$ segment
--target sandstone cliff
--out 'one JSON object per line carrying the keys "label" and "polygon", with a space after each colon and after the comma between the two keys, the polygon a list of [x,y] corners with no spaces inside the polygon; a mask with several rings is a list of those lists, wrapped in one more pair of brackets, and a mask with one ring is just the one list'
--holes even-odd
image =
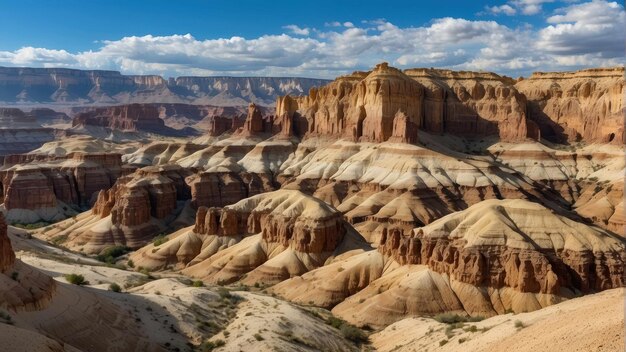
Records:
{"label": "sandstone cliff", "polygon": [[7,232],[7,225],[4,218],[4,215],[0,213],[0,272],[4,273],[14,264],[15,260],[15,255],[12,248]]}
{"label": "sandstone cliff", "polygon": [[516,88],[527,97],[528,103],[529,118],[536,122],[540,127],[542,136],[556,142],[564,142],[583,141],[587,143],[612,143],[620,145],[624,143],[624,67],[612,68],[589,69],[572,72],[537,72],[515,84]]}
{"label": "sandstone cliff", "polygon": [[528,292],[561,295],[564,290],[589,292],[624,286],[625,243],[616,239],[606,232],[559,216],[539,204],[518,200],[492,200],[483,202],[464,211],[449,215],[429,225],[406,234],[396,231],[385,233],[380,240],[379,251],[402,264],[424,264],[438,272],[448,274],[452,279],[479,287],[484,286],[494,288],[510,287],[521,292]]}
{"label": "sandstone cliff", "polygon": [[[391,138],[415,142],[417,129],[438,133],[448,133],[472,137],[496,135],[503,140],[522,140],[528,137],[535,137],[533,131],[529,132],[526,120],[526,100],[515,88],[512,81],[493,74],[414,69],[402,72],[383,63],[370,72],[356,72],[351,75],[338,78],[327,86],[311,90],[308,96],[294,98],[290,97],[281,97],[277,100],[276,115],[279,119],[292,119],[292,129],[299,136],[325,135],[346,137],[352,140],[383,142]],[[398,113],[405,116],[394,122]],[[397,128],[394,136],[394,124]]]}
{"label": "sandstone cliff", "polygon": [[169,103],[185,103],[221,106],[246,106],[250,101],[269,106],[274,103],[278,95],[298,95],[308,91],[311,87],[325,84],[326,80],[302,78],[246,77],[180,77],[167,80],[159,76],[147,76],[125,75],[113,71],[64,69],[60,68],[22,68],[0,67],[0,101],[8,103],[60,103],[81,105],[88,104]]}
{"label": "sandstone cliff", "polygon": [[38,148],[45,143],[54,139],[53,130],[51,129],[42,127],[33,116],[25,114],[22,110],[11,108],[0,108],[0,157],[7,155],[14,154],[25,153]]}
{"label": "sandstone cliff", "polygon": [[188,221],[186,213],[191,210],[185,208],[185,202],[191,198],[190,188],[184,180],[192,173],[177,166],[153,166],[142,168],[131,174],[119,178],[111,188],[99,192],[92,210],[80,214],[75,221],[61,223],[55,227],[42,232],[43,236],[50,239],[59,238],[64,239],[63,244],[69,248],[79,248],[88,253],[98,253],[110,246],[120,245],[136,248],[143,246],[155,236],[169,228],[186,226]]}
{"label": "sandstone cliff", "polygon": [[157,270],[170,264],[183,269],[185,273],[212,282],[231,282],[239,280],[246,284],[278,282],[321,266],[330,257],[348,250],[354,244],[344,238],[353,236],[340,213],[321,201],[297,191],[281,190],[254,196],[222,208],[199,207],[194,226],[177,232],[164,244],[158,246],[150,245],[137,252],[131,257],[136,264]]}

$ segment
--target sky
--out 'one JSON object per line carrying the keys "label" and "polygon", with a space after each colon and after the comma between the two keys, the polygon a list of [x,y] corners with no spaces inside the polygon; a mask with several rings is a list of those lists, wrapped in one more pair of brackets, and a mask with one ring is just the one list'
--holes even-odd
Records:
{"label": "sky", "polygon": [[116,70],[126,74],[158,74],[168,77],[187,75],[286,76],[331,78],[357,70],[367,70],[383,60],[398,68],[428,67],[495,72],[515,77],[526,76],[535,71],[571,70],[589,67],[623,65],[626,48],[626,13],[622,3],[603,0],[442,0],[432,1],[376,0],[257,1],[187,0],[65,0],[0,0],[0,66],[35,67],[62,67],[84,69]]}

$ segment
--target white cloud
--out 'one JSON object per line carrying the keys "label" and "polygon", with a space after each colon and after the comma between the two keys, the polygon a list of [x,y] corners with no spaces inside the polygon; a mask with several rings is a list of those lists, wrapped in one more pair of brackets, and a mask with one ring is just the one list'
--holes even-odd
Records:
{"label": "white cloud", "polygon": [[564,55],[577,55],[594,54],[609,58],[624,57],[625,48],[626,14],[622,6],[615,2],[609,2],[602,0],[596,0],[591,2],[573,5],[560,10],[560,14],[549,17],[547,21],[552,24],[539,31],[537,47],[546,52]]}
{"label": "white cloud", "polygon": [[495,15],[504,14],[508,16],[512,16],[516,14],[517,10],[510,5],[506,4],[498,6],[496,6],[486,7],[486,10]]}
{"label": "white cloud", "polygon": [[[472,70],[487,70],[510,75],[525,75],[534,70],[558,70],[594,66],[619,64],[624,52],[624,29],[626,25],[624,7],[614,2],[596,0],[591,2],[571,4],[556,11],[541,29],[525,25],[515,28],[492,21],[479,21],[457,18],[441,18],[421,27],[400,27],[383,19],[363,21],[357,24],[349,22],[330,23],[323,29],[307,28],[292,24],[284,27],[290,34],[266,35],[255,38],[236,37],[211,39],[198,39],[190,34],[163,36],[133,36],[101,42],[102,46],[96,50],[73,53],[63,50],[27,47],[14,51],[0,51],[0,65],[50,67],[55,66],[88,69],[111,69],[134,74],[161,74],[166,76],[227,74],[234,75],[297,75],[329,78],[355,70],[369,69],[381,60],[403,67],[417,67],[422,66]],[[532,5],[531,0],[526,0],[525,4]]]}
{"label": "white cloud", "polygon": [[542,10],[542,4],[554,2],[554,0],[512,0],[512,4],[522,11],[522,13],[526,15],[534,15],[539,14]]}
{"label": "white cloud", "polygon": [[283,27],[283,28],[288,30],[292,33],[296,35],[304,36],[308,36],[310,33],[310,29],[308,28],[302,28],[296,25],[291,24],[293,25],[288,25]]}

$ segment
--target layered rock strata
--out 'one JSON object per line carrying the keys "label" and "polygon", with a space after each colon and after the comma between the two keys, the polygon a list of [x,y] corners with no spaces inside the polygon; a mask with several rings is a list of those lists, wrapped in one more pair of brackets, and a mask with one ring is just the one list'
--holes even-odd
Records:
{"label": "layered rock strata", "polygon": [[406,115],[405,126],[397,129],[400,139],[415,140],[417,129],[438,133],[448,133],[471,137],[497,135],[503,140],[525,140],[529,135],[526,119],[526,98],[516,90],[512,80],[492,74],[416,69],[401,71],[382,63],[370,72],[358,72],[337,79],[327,86],[311,90],[308,96],[294,98],[282,97],[277,100],[276,117],[292,120],[292,130],[301,136],[321,135],[340,136],[355,140],[382,142],[389,140],[394,134],[394,120],[399,113]]}
{"label": "layered rock strata", "polygon": [[528,104],[529,118],[538,124],[544,137],[556,142],[565,142],[584,141],[588,143],[611,143],[619,145],[624,143],[624,128],[623,124],[624,108],[624,67],[589,69],[572,72],[537,72],[515,84],[516,88],[528,98]]}

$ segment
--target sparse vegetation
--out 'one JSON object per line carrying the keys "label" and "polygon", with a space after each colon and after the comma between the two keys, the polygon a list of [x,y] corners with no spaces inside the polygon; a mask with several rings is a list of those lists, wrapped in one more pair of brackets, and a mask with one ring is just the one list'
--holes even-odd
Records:
{"label": "sparse vegetation", "polygon": [[90,284],[85,280],[84,276],[80,274],[76,274],[72,273],[73,274],[68,274],[64,276],[67,281],[72,284],[82,286],[80,285],[85,285]]}
{"label": "sparse vegetation", "polygon": [[434,316],[433,319],[441,323],[450,324],[462,323],[467,322],[476,322],[484,320],[484,317],[480,316],[472,317],[468,317],[450,313],[442,313]]}
{"label": "sparse vegetation", "polygon": [[114,247],[109,247],[102,251],[102,253],[97,256],[96,259],[103,262],[110,264],[115,264],[117,258],[131,251],[130,247],[124,246],[112,246]]}
{"label": "sparse vegetation", "polygon": [[195,280],[194,282],[193,280],[192,286],[195,287],[203,287],[204,285],[203,281],[199,280]]}
{"label": "sparse vegetation", "polygon": [[12,226],[28,230],[38,229],[43,227],[47,227],[51,224],[47,222],[43,222],[29,223],[27,224],[18,222],[14,222],[10,224]]}
{"label": "sparse vegetation", "polygon": [[225,345],[225,342],[222,340],[216,340],[214,341],[205,341],[199,348],[201,352],[208,352],[212,351],[217,348],[221,347]]}
{"label": "sparse vegetation", "polygon": [[362,330],[352,325],[341,319],[337,318],[331,315],[327,320],[327,324],[339,330],[345,338],[349,340],[358,344],[363,343],[368,341],[368,338]]}
{"label": "sparse vegetation", "polygon": [[14,323],[12,319],[11,315],[6,312],[2,311],[0,311],[0,319],[1,319],[3,323],[13,325]]}
{"label": "sparse vegetation", "polygon": [[443,339],[445,340],[442,340],[439,342],[439,346],[443,346],[443,345],[447,344],[448,340],[447,339]]}
{"label": "sparse vegetation", "polygon": [[11,279],[15,281],[20,281],[18,280],[19,274],[19,273],[14,271],[14,272],[11,273]]}
{"label": "sparse vegetation", "polygon": [[258,333],[256,333],[253,335],[256,340],[258,341],[262,341],[265,339]]}
{"label": "sparse vegetation", "polygon": [[217,290],[217,292],[222,299],[230,299],[233,297],[229,290],[225,288],[221,287]]}
{"label": "sparse vegetation", "polygon": [[111,283],[109,286],[109,290],[115,292],[121,292],[121,287],[116,283]]}
{"label": "sparse vegetation", "polygon": [[514,326],[519,329],[521,329],[525,327],[524,323],[522,322],[523,321],[517,320],[514,322]]}
{"label": "sparse vegetation", "polygon": [[168,241],[169,239],[165,234],[161,234],[157,236],[156,236],[153,241],[154,246],[157,247],[164,243]]}

